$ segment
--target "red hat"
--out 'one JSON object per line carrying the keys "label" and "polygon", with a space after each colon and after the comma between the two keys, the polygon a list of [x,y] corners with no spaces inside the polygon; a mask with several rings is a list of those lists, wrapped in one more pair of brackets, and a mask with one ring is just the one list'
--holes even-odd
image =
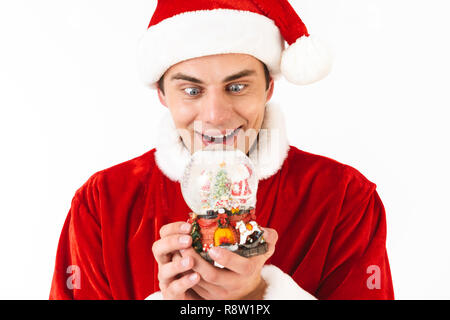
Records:
{"label": "red hat", "polygon": [[[153,88],[165,71],[175,64],[188,59],[215,54],[234,53],[242,53],[251,55],[266,64],[272,77],[276,79],[281,73],[290,82],[301,85],[307,84],[320,80],[328,74],[331,68],[331,56],[327,48],[308,33],[307,28],[287,0],[159,0],[146,32],[139,41],[138,50],[138,63],[142,81]],[[285,50],[285,40],[288,46]]]}

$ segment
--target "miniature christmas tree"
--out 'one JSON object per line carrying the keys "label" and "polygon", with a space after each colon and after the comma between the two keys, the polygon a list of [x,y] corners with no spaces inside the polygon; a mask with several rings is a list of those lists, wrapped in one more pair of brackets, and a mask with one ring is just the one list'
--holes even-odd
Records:
{"label": "miniature christmas tree", "polygon": [[220,169],[217,174],[215,179],[215,183],[214,188],[215,186],[214,192],[215,190],[214,196],[215,198],[220,199],[224,196],[228,198],[230,193],[229,183],[226,171],[224,169]]}
{"label": "miniature christmas tree", "polygon": [[231,196],[231,192],[230,188],[231,184],[226,171],[221,165],[221,169],[217,173],[214,180],[214,187],[212,195],[212,205],[216,210],[220,207],[226,207],[226,203],[227,203]]}

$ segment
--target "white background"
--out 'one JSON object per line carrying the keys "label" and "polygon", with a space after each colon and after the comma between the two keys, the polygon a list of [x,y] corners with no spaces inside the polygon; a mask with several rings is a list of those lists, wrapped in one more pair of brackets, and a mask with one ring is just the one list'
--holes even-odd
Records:
{"label": "white background", "polygon": [[[136,47],[139,36],[145,31],[157,1],[43,0],[39,1],[0,0],[0,299],[48,299],[58,239],[74,193],[94,172],[143,154],[154,146],[156,125],[164,109],[159,103],[155,92],[145,88],[139,81],[136,66]],[[286,114],[288,135],[292,144],[306,151],[327,156],[354,167],[375,183],[387,211],[388,231],[387,245],[396,299],[450,299],[450,207],[448,203],[450,192],[449,111],[449,4],[444,0],[413,1],[409,0],[301,0],[291,2],[312,34],[319,34],[329,42],[335,53],[334,69],[328,78],[314,85],[299,87],[282,80],[276,82],[273,100],[281,105]]]}

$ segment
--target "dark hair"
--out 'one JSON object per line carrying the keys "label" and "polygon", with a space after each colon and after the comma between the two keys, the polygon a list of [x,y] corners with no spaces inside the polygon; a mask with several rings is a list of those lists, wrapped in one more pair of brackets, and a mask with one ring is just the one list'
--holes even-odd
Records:
{"label": "dark hair", "polygon": [[[266,90],[268,90],[270,85],[270,81],[271,79],[269,71],[265,63],[261,62],[263,66],[264,70],[265,79],[266,83]],[[163,82],[164,78],[164,74],[163,76],[162,75],[158,82],[158,86],[163,94],[165,94],[164,90],[164,86]]]}

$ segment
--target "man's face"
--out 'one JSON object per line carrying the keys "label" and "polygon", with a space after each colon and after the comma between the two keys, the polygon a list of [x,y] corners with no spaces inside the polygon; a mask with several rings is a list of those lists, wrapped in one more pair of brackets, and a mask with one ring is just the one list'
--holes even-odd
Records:
{"label": "man's face", "polygon": [[237,148],[247,154],[249,149],[253,144],[263,121],[265,106],[272,96],[273,90],[273,82],[271,78],[269,87],[266,91],[266,81],[263,64],[257,59],[250,55],[244,54],[221,54],[196,58],[184,61],[172,66],[164,75],[164,95],[158,87],[158,96],[162,104],[169,108],[171,115],[183,141],[191,153],[206,148]]}

